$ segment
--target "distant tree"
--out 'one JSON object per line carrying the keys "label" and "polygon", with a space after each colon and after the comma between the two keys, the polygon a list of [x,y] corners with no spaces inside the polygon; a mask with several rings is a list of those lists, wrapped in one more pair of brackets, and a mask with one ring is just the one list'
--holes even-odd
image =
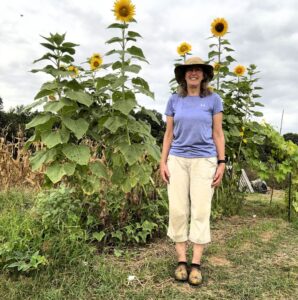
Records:
{"label": "distant tree", "polygon": [[297,145],[298,145],[298,134],[296,133],[287,133],[283,135],[283,136],[286,141],[290,140]]}
{"label": "distant tree", "polygon": [[0,98],[0,111],[3,110],[3,101],[1,97]]}
{"label": "distant tree", "polygon": [[18,132],[21,130],[23,135],[25,135],[26,139],[30,137],[33,133],[33,130],[25,131],[25,125],[30,122],[37,113],[36,111],[34,112],[23,111],[24,107],[25,106],[22,105],[18,106],[14,107],[16,108],[12,108],[7,112],[0,110],[0,135],[5,135],[7,140],[12,142],[14,138],[18,136]]}
{"label": "distant tree", "polygon": [[136,119],[139,120],[145,121],[145,122],[150,124],[151,128],[151,133],[154,138],[155,138],[158,145],[161,146],[163,141],[163,138],[166,126],[165,123],[162,118],[162,114],[156,111],[157,110],[151,110],[147,109],[145,110],[149,111],[154,114],[159,123],[159,125],[156,121],[152,120],[152,118],[142,110],[136,113],[135,114]]}

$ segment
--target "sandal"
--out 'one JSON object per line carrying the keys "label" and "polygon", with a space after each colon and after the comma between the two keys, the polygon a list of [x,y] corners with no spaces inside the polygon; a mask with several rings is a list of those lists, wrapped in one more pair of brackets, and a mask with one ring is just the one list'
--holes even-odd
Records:
{"label": "sandal", "polygon": [[178,262],[178,265],[175,270],[174,276],[177,281],[187,281],[188,277],[187,266],[187,262]]}
{"label": "sandal", "polygon": [[203,281],[200,265],[201,264],[196,264],[192,263],[191,266],[191,270],[188,279],[189,284],[193,286],[196,286],[200,285]]}

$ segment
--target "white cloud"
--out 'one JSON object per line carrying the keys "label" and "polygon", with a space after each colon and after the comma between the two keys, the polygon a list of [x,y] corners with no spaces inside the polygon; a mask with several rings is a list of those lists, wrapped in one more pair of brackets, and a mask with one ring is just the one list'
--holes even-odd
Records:
{"label": "white cloud", "polygon": [[[173,62],[177,57],[176,48],[181,41],[188,41],[193,47],[193,53],[206,59],[209,48],[210,24],[215,17],[225,17],[229,23],[229,33],[227,37],[236,51],[232,55],[243,65],[255,63],[260,71],[260,84],[265,88],[261,92],[262,97],[259,101],[265,104],[263,111],[265,119],[276,127],[279,127],[282,109],[285,109],[283,132],[298,132],[296,100],[298,89],[295,76],[298,65],[296,58],[298,51],[298,21],[296,17],[298,2],[294,0],[285,0],[281,2],[276,0],[249,0],[245,1],[231,0],[222,1],[218,0],[203,1],[183,0],[153,0],[149,1],[135,0],[137,24],[131,24],[132,29],[140,33],[143,37],[139,44],[151,64],[143,66],[142,75],[149,83],[156,96],[156,100],[142,99],[142,104],[163,112],[170,93],[168,83],[173,76]],[[111,49],[105,42],[116,32],[105,28],[114,21],[112,9],[114,1],[110,0],[51,0],[43,1],[35,0],[27,1],[15,0],[13,1],[0,1],[1,18],[0,23],[0,95],[3,99],[5,110],[12,106],[31,103],[40,86],[48,77],[41,74],[33,74],[28,71],[36,66],[31,63],[43,54],[44,50],[39,44],[43,41],[40,35],[46,36],[51,32],[67,33],[67,39],[80,45],[75,56],[79,64],[94,52],[104,53]]]}

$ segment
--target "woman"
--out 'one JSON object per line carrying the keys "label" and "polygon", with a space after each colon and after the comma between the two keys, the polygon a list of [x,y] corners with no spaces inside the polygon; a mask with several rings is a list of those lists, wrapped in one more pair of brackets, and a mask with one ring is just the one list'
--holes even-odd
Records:
{"label": "woman", "polygon": [[[179,85],[178,93],[171,96],[166,106],[167,125],[164,137],[160,166],[160,170],[163,180],[167,183],[169,200],[169,220],[168,235],[175,243],[178,263],[175,273],[175,279],[181,281],[188,281],[192,285],[198,285],[202,283],[202,276],[200,266],[204,245],[210,242],[210,222],[211,204],[214,188],[220,185],[224,173],[225,165],[224,136],[222,128],[222,114],[223,108],[221,99],[216,93],[212,93],[208,88],[208,83],[213,77],[213,66],[204,63],[199,57],[191,57],[182,65],[175,66],[175,77]],[[193,253],[191,266],[189,275],[187,270],[186,243],[188,239],[193,245]],[[189,219],[190,214],[190,227],[188,231]]]}

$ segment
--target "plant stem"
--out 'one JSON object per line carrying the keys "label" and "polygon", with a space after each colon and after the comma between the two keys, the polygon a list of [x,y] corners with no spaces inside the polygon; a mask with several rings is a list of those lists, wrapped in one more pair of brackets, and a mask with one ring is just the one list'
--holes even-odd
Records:
{"label": "plant stem", "polygon": [[220,78],[220,70],[221,54],[221,39],[219,36],[218,41],[218,63],[219,65],[217,77],[217,85],[216,89],[219,90]]}
{"label": "plant stem", "polygon": [[[124,77],[125,75],[124,67],[125,65],[125,45],[126,47],[125,40],[125,28],[122,28],[122,41],[121,45],[122,49],[121,60],[121,77]],[[122,101],[125,101],[125,84],[123,83],[121,87],[122,97]],[[129,133],[128,126],[126,126],[126,131],[128,144],[131,145],[131,142]],[[125,25],[125,22],[124,23]]]}

